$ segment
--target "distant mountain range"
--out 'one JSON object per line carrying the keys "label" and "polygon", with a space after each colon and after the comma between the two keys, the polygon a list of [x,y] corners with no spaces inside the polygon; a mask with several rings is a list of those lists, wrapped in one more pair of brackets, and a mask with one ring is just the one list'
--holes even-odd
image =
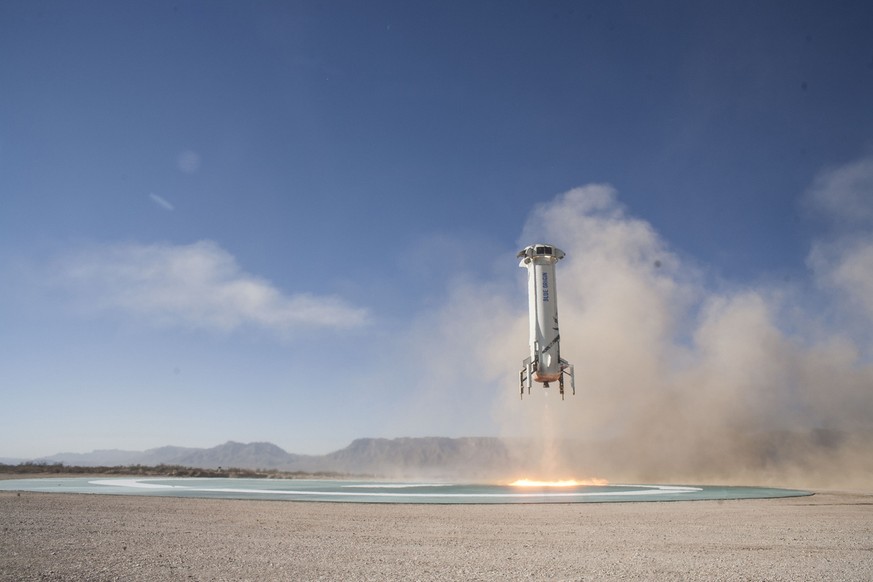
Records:
{"label": "distant mountain range", "polygon": [[168,446],[141,451],[111,450],[97,450],[87,453],[62,453],[33,460],[36,462],[57,463],[74,466],[176,465],[199,468],[230,468],[314,472],[335,472],[352,474],[437,476],[466,475],[489,475],[506,469],[511,453],[503,440],[490,437],[449,438],[445,437],[421,437],[417,438],[363,438],[355,440],[346,448],[324,455],[305,455],[289,453],[274,444],[265,442],[241,443],[232,441],[210,448],[196,448]]}
{"label": "distant mountain range", "polygon": [[32,460],[38,462],[80,466],[175,465],[199,469],[234,469],[296,471],[311,473],[330,472],[386,478],[447,479],[502,479],[514,476],[561,471],[560,476],[592,476],[644,482],[708,482],[724,484],[752,479],[756,482],[782,480],[795,484],[805,482],[844,487],[857,482],[868,488],[873,471],[873,431],[846,432],[818,429],[806,431],[774,431],[748,434],[694,445],[687,449],[677,448],[674,442],[657,441],[647,446],[637,438],[623,438],[601,441],[560,441],[545,443],[520,438],[508,439],[482,437],[360,438],[343,449],[322,455],[304,455],[290,453],[269,442],[248,443],[230,442],[209,448],[167,446],[143,451],[99,450],[88,453],[64,453]]}

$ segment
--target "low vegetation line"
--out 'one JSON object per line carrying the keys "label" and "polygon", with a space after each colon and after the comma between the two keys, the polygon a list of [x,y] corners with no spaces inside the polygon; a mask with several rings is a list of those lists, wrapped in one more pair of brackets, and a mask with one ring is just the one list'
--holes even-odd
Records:
{"label": "low vegetation line", "polygon": [[300,479],[306,478],[331,479],[349,478],[351,475],[335,472],[316,472],[268,470],[256,469],[224,468],[220,467],[213,469],[160,464],[154,466],[140,465],[114,466],[72,466],[61,463],[50,463],[30,462],[14,465],[0,464],[0,474],[29,475],[62,474],[66,475],[87,474],[130,476],[200,477],[231,478]]}

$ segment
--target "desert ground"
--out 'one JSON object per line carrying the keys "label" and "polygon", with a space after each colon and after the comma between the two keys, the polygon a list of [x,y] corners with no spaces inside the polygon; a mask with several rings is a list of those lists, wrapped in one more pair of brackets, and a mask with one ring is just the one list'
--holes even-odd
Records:
{"label": "desert ground", "polygon": [[873,580],[873,494],[821,490],[811,497],[761,500],[531,505],[396,505],[197,499],[14,492],[0,492],[0,580],[595,580],[618,579],[669,580]]}

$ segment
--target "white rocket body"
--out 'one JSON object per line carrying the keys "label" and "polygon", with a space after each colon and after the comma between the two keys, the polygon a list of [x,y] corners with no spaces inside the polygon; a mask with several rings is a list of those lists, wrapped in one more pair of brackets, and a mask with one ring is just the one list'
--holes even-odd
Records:
{"label": "white rocket body", "polygon": [[524,360],[520,376],[520,386],[522,395],[526,386],[529,391],[533,381],[541,383],[548,389],[550,382],[559,382],[561,396],[564,396],[564,373],[570,376],[572,389],[575,395],[574,367],[560,357],[560,339],[558,319],[555,264],[566,254],[552,245],[539,243],[524,248],[517,256],[521,259],[518,266],[527,268],[528,274],[530,340],[530,357]]}

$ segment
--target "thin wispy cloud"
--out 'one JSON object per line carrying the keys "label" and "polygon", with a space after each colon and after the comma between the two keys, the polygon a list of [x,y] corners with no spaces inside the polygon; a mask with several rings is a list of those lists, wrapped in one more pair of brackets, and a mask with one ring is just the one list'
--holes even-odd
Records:
{"label": "thin wispy cloud", "polygon": [[177,155],[177,166],[180,171],[189,174],[194,174],[198,172],[201,164],[201,157],[197,152],[190,150],[186,150]]}
{"label": "thin wispy cloud", "polygon": [[805,201],[807,206],[843,228],[855,226],[870,226],[873,221],[873,156],[868,156],[835,168],[819,173],[806,195]]}
{"label": "thin wispy cloud", "polygon": [[168,211],[173,211],[174,207],[171,203],[164,198],[154,193],[150,193],[149,197],[155,204],[164,209]]}
{"label": "thin wispy cloud", "polygon": [[285,293],[266,280],[244,271],[231,254],[212,241],[202,241],[187,245],[155,244],[120,244],[97,247],[71,254],[58,264],[57,271],[61,284],[72,290],[82,302],[97,310],[119,312],[159,326],[173,326],[211,330],[231,331],[247,327],[264,329],[282,333],[305,328],[348,328],[363,325],[368,319],[367,310],[350,305],[340,298],[309,293]]}

